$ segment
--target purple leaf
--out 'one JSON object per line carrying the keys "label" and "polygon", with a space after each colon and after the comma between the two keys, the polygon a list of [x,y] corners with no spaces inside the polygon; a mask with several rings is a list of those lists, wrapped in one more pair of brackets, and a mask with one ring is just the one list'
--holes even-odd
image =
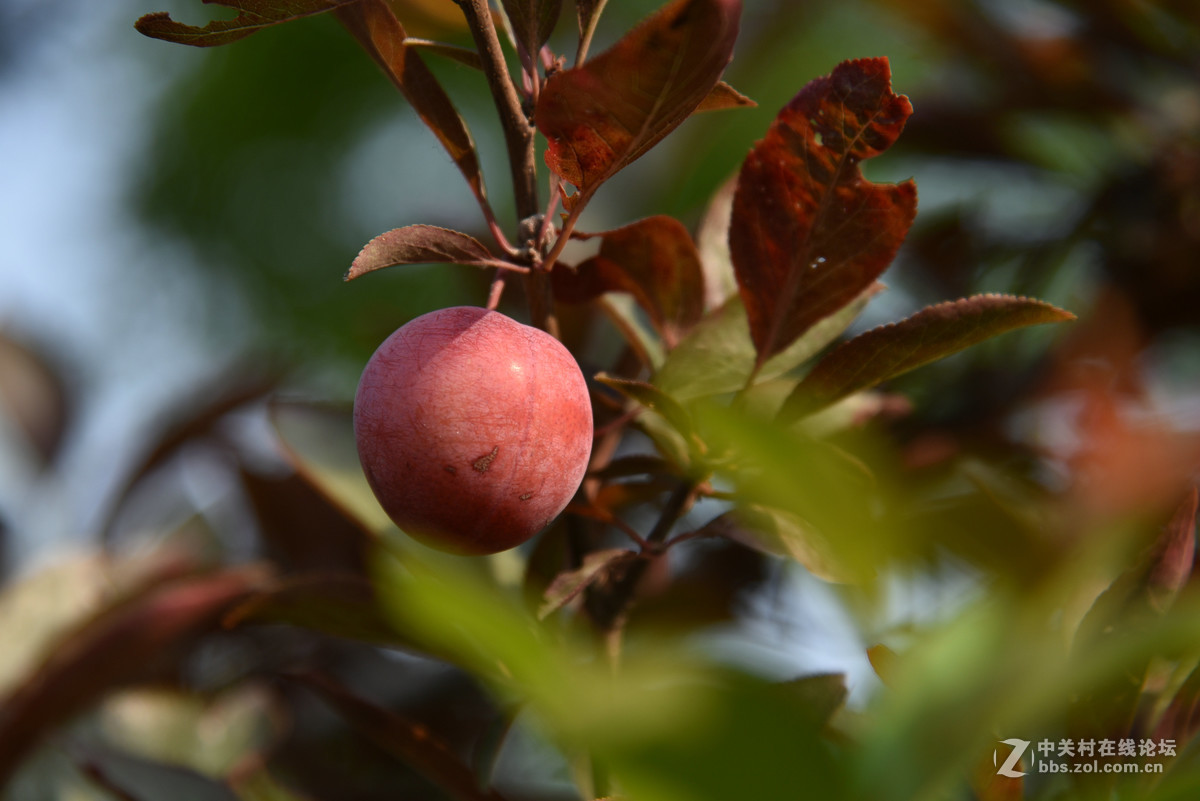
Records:
{"label": "purple leaf", "polygon": [[816,411],[844,397],[1008,331],[1027,326],[1075,319],[1074,315],[1045,302],[1021,297],[998,295],[979,295],[928,307],[902,321],[876,328],[847,341],[826,355],[801,382],[785,404],[782,415],[785,420],[793,420]]}

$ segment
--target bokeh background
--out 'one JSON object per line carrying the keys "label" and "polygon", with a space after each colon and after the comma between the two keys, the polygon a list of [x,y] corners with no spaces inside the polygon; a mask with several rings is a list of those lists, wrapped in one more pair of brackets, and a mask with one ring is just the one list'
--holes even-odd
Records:
{"label": "bokeh background", "polygon": [[[387,229],[422,221],[485,235],[474,204],[453,165],[402,99],[330,16],[301,20],[214,50],[184,48],[140,37],[131,23],[151,10],[199,25],[224,10],[188,0],[3,0],[0,4],[0,319],[0,525],[6,586],[19,588],[49,569],[61,571],[27,607],[7,606],[0,626],[36,644],[65,615],[63,597],[87,597],[88,564],[103,542],[134,549],[196,527],[231,559],[253,558],[309,497],[276,450],[263,408],[268,396],[346,403],[366,357],[388,333],[411,317],[442,306],[485,301],[488,276],[457,266],[395,268],[346,285],[341,277],[362,244]],[[1032,294],[1078,313],[1074,328],[1012,334],[893,383],[915,409],[888,429],[910,466],[933,471],[965,455],[983,455],[1053,497],[1068,498],[1076,517],[1163,516],[1196,477],[1200,413],[1200,9],[1193,1],[746,0],[742,34],[726,80],[759,103],[752,109],[699,115],[599,192],[580,227],[599,231],[654,213],[674,214],[693,227],[780,107],[804,84],[847,58],[887,55],[897,91],[909,95],[916,110],[897,147],[865,168],[873,180],[915,178],[921,196],[917,225],[858,329],[901,317],[929,303],[979,292]],[[873,686],[864,651],[830,590],[799,572],[747,567],[761,593],[739,603],[743,620],[729,647],[781,674],[818,670],[850,671],[852,688]],[[499,218],[512,225],[502,144],[482,77],[460,64],[427,56],[474,132]],[[938,615],[974,589],[969,577],[956,574],[896,591],[887,613],[898,621]],[[415,35],[469,44],[450,0],[396,1],[397,13]],[[612,42],[657,2],[610,2],[593,53]],[[1041,547],[980,537],[977,557],[1017,565],[1008,549]],[[295,560],[315,565],[353,556],[311,542]],[[568,4],[557,40],[570,53],[573,18]],[[961,510],[964,528],[976,525],[970,505]]]}

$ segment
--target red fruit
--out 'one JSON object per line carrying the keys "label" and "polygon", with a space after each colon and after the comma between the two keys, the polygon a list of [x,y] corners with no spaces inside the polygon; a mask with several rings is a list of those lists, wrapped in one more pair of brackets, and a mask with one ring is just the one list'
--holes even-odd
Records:
{"label": "red fruit", "polygon": [[547,333],[518,323],[499,313],[475,307],[454,307],[426,314],[397,329],[376,351],[363,372],[355,398],[354,423],[359,456],[367,478],[382,507],[402,530],[434,548],[461,554],[490,554],[517,546],[545,528],[567,505],[584,477],[591,449],[593,428],[591,406],[583,375],[569,351]]}

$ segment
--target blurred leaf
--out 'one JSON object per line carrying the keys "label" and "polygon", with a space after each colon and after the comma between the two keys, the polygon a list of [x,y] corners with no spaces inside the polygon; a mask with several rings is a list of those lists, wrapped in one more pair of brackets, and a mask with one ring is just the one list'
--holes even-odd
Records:
{"label": "blurred leaf", "polygon": [[[1079,625],[1073,646],[1076,654],[1083,658],[1103,643],[1110,642],[1120,647],[1137,631],[1146,627],[1148,622],[1164,616],[1191,575],[1195,552],[1197,491],[1193,488],[1153,544],[1097,598]],[[1135,665],[1101,685],[1079,695],[1072,712],[1073,722],[1087,734],[1110,736],[1126,734],[1133,724],[1152,658],[1147,654]]]}
{"label": "blurred leaf", "polygon": [[66,386],[58,370],[33,348],[0,330],[0,405],[23,433],[43,467],[47,466],[57,454],[69,421],[69,400]]}
{"label": "blurred leaf", "polygon": [[799,385],[783,409],[783,419],[795,419],[811,413],[849,395],[1008,331],[1027,326],[1075,319],[1072,314],[1042,301],[1003,295],[980,295],[927,307],[905,320],[873,329],[842,344],[820,361]]}
{"label": "blurred leaf", "polygon": [[897,185],[874,184],[864,179],[858,164],[883,152],[895,141],[912,111],[908,99],[892,92],[887,58],[843,62],[828,76],[811,81],[779,114],[765,138],[756,145],[742,166],[733,206],[730,244],[741,296],[747,310],[759,367],[815,324],[860,296],[891,263],[916,214],[916,186],[910,181]]}
{"label": "blurred leaf", "polygon": [[151,587],[122,602],[99,611],[91,620],[61,638],[57,647],[28,679],[5,699],[0,709],[0,783],[9,776],[24,756],[39,744],[44,736],[95,702],[111,689],[147,676],[153,668],[166,666],[195,640],[218,625],[225,612],[263,586],[266,576],[262,568],[250,567],[182,578]]}
{"label": "blurred leaf", "polygon": [[402,264],[451,263],[483,267],[496,267],[505,266],[504,262],[495,259],[485,246],[467,234],[430,225],[419,224],[391,230],[374,238],[361,249],[344,278],[348,281],[375,270]]}
{"label": "blurred leaf", "polygon": [[844,704],[848,696],[845,675],[838,673],[808,675],[782,684],[783,689],[791,694],[812,712],[805,718],[805,722],[825,725]]}
{"label": "blurred leaf", "polygon": [[591,552],[584,556],[582,565],[576,569],[559,573],[547,588],[543,597],[543,602],[538,611],[538,618],[543,619],[569,603],[591,584],[604,578],[605,574],[637,558],[638,553],[625,549],[608,549]]}
{"label": "blurred leaf", "polygon": [[205,385],[217,388],[212,392],[198,393],[191,406],[157,433],[158,438],[153,447],[131,471],[111,500],[107,518],[101,526],[101,537],[109,536],[123,505],[139,482],[178,453],[186,445],[193,441],[214,435],[220,422],[230,413],[263,397],[276,388],[279,379],[273,375],[264,375],[259,371],[250,372],[245,365],[239,365]]}
{"label": "blurred leaf", "polygon": [[723,81],[719,81],[694,111],[699,112],[722,110],[733,108],[755,107],[758,105],[754,101]]}
{"label": "blurred leaf", "polygon": [[740,521],[756,548],[791,555],[816,573],[838,581],[854,582],[868,579],[907,539],[901,521],[888,516],[885,504],[888,479],[875,474],[872,442],[865,436],[846,438],[856,447],[854,452],[806,437],[803,433],[749,414],[746,410],[699,403],[693,410],[693,419],[711,455],[720,479],[734,482],[734,498],[743,517]]}
{"label": "blurred leaf", "polygon": [[705,310],[711,310],[723,306],[729,299],[737,294],[737,285],[733,269],[728,237],[732,210],[732,205],[737,183],[735,175],[724,182],[717,191],[713,193],[697,229],[695,238],[702,267],[705,291]]}
{"label": "blurred leaf", "polygon": [[661,8],[604,53],[578,67],[551,75],[537,100],[536,125],[548,140],[545,162],[555,174],[576,186],[583,197],[589,197],[605,180],[643,154],[675,128],[696,109],[713,88],[730,59],[737,34],[741,0],[675,0]]}
{"label": "blurred leaf", "polygon": [[377,535],[395,527],[375,499],[363,473],[354,437],[350,407],[274,401],[269,408],[271,422],[278,435],[286,457],[299,474],[336,506],[352,516]]}
{"label": "blurred leaf", "polygon": [[562,0],[502,0],[503,7],[512,26],[518,48],[524,52],[525,57],[535,62],[543,44],[548,40],[559,18]]}
{"label": "blurred leaf", "polygon": [[680,336],[699,320],[703,311],[704,286],[698,252],[686,228],[674,218],[660,215],[641,220],[621,228],[580,238],[602,237],[599,255],[579,265],[574,271],[562,267],[552,272],[555,294],[559,300],[575,303],[591,300],[606,292],[629,292],[648,314],[669,348],[678,342]]}
{"label": "blurred leaf", "polygon": [[894,650],[884,644],[877,644],[867,649],[867,655],[871,666],[876,675],[885,686],[890,686],[891,679],[894,674],[899,656]]}
{"label": "blurred leaf", "polygon": [[332,10],[359,0],[203,0],[238,10],[238,15],[232,20],[214,20],[202,28],[177,22],[171,19],[169,13],[161,12],[146,14],[137,20],[135,27],[139,32],[149,37],[171,42],[200,47],[218,46],[236,41],[267,27]]}
{"label": "blurred leaf", "polygon": [[184,767],[160,763],[136,757],[111,748],[75,742],[67,747],[77,767],[93,783],[121,801],[153,801],[168,797],[175,801],[239,801],[238,797],[227,784]]}
{"label": "blurred leaf", "polygon": [[765,554],[790,558],[802,565],[813,575],[826,581],[838,583],[860,583],[871,578],[873,573],[869,566],[848,563],[843,554],[827,540],[823,534],[795,515],[778,509],[746,505],[734,511],[725,513],[711,521],[697,532],[703,536],[716,535],[744,545]]}
{"label": "blurred leaf", "polygon": [[421,561],[385,559],[380,565],[380,585],[400,626],[456,655],[458,663],[486,680],[499,692],[527,701],[561,748],[585,748],[610,770],[627,795],[640,801],[727,801],[731,798],[783,798],[800,786],[817,797],[832,801],[844,797],[845,767],[842,757],[819,737],[819,724],[811,723],[821,705],[805,692],[705,666],[691,652],[673,651],[659,639],[625,651],[621,670],[614,672],[590,650],[553,640],[520,607],[448,562],[439,569]]}
{"label": "blurred leaf", "polygon": [[441,85],[417,53],[417,49],[406,44],[407,33],[384,0],[360,0],[340,8],[336,12],[339,19],[400,90],[425,124],[437,137],[465,178],[473,193],[481,203],[485,203],[486,191],[476,149],[466,125]]}
{"label": "blurred leaf", "polygon": [[287,578],[249,597],[228,612],[222,622],[227,629],[247,624],[287,624],[358,641],[394,646],[407,646],[382,613],[371,584],[359,575],[328,573]]}
{"label": "blurred leaf", "polygon": [[[755,352],[745,308],[740,298],[734,296],[722,307],[706,315],[680,344],[667,355],[662,367],[655,376],[655,384],[679,400],[735,392],[746,387],[755,365]],[[845,306],[812,326],[807,332],[769,360],[759,370],[756,379],[764,382],[778,377],[805,363],[841,335],[882,286],[874,284]]]}
{"label": "blurred leaf", "polygon": [[687,412],[677,401],[654,386],[644,382],[618,378],[601,373],[595,377],[597,381],[616,390],[626,397],[659,414],[681,435],[690,443],[694,443],[695,435],[695,427]]}
{"label": "blurred leaf", "polygon": [[352,726],[378,747],[403,761],[453,798],[462,801],[504,801],[495,790],[482,788],[478,776],[425,726],[354,694],[328,677],[317,673],[305,673],[291,677],[315,692],[331,706]]}

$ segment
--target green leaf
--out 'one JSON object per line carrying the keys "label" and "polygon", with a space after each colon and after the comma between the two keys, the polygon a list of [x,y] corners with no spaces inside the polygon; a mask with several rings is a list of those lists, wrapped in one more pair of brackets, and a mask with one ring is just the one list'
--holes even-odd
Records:
{"label": "green leaf", "polygon": [[485,246],[469,235],[456,231],[429,225],[418,224],[391,230],[374,238],[364,246],[353,262],[345,277],[346,282],[369,272],[395,265],[437,263],[451,263],[483,267],[497,267],[506,266],[504,262],[494,258]]}
{"label": "green leaf", "polygon": [[652,15],[610,49],[579,67],[552,74],[539,96],[535,116],[537,127],[548,139],[545,161],[553,173],[580,189],[580,196],[589,197],[604,181],[643,154],[682,122],[707,98],[731,58],[741,10],[741,0],[673,0]]}
{"label": "green leaf", "polygon": [[676,400],[653,385],[643,382],[615,377],[600,373],[595,376],[596,380],[614,389],[645,407],[656,412],[669,422],[679,434],[689,439],[695,435],[695,427],[688,413]]}
{"label": "green leaf", "polygon": [[981,295],[928,307],[904,320],[868,331],[840,345],[823,358],[805,378],[787,401],[781,414],[785,421],[805,416],[849,395],[1008,331],[1032,325],[1073,320],[1075,315],[1044,302],[1022,297],[999,295]]}
{"label": "green leaf", "polygon": [[238,15],[232,20],[214,20],[202,28],[174,21],[166,11],[147,14],[136,21],[134,28],[146,36],[170,42],[200,47],[218,46],[239,40],[264,28],[293,20],[326,12],[359,0],[203,0],[238,10]]}
{"label": "green leaf", "polygon": [[574,271],[562,266],[552,272],[555,294],[559,300],[576,303],[591,300],[606,292],[628,292],[648,314],[669,348],[673,346],[685,332],[699,320],[703,312],[704,294],[703,277],[698,252],[686,228],[675,218],[660,215],[644,219],[615,230],[577,237],[584,239],[600,236],[602,243],[598,255],[579,265]]}
{"label": "green leaf", "polygon": [[858,164],[887,150],[899,135],[912,109],[908,99],[892,92],[887,58],[843,62],[828,76],[811,81],[779,114],[764,139],[756,145],[741,167],[733,207],[729,244],[760,367],[819,321],[841,309],[868,288],[891,263],[916,213],[916,188],[911,181],[896,185],[873,184],[864,178]]}
{"label": "green leaf", "polygon": [[[653,381],[668,394],[682,401],[694,398],[738,391],[745,387],[754,367],[755,353],[745,309],[739,297],[732,297],[724,306],[704,317],[668,356]],[[764,382],[778,377],[805,363],[841,335],[882,286],[876,284],[839,310],[810,328],[806,333],[763,365],[755,379]]]}

